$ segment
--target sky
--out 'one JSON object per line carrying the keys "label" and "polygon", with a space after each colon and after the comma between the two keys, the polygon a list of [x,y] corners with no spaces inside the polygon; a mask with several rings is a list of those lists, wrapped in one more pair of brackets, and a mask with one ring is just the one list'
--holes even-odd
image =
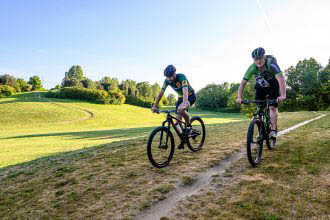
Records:
{"label": "sky", "polygon": [[0,75],[7,74],[27,80],[33,75],[39,75],[45,88],[49,89],[60,83],[71,66],[80,64],[85,76],[93,80],[100,80],[105,76],[116,77],[119,81],[129,79],[139,82],[145,81],[162,84],[164,80],[163,71],[168,64],[173,64],[179,73],[184,73],[196,91],[211,83],[240,82],[248,66],[252,63],[251,54],[252,50],[260,46],[265,48],[267,54],[273,54],[277,59],[280,67],[283,71],[303,59],[313,57],[324,66],[328,63],[330,56],[330,30],[329,26],[330,16],[330,1],[326,0],[186,0],[55,0],[0,0]]}

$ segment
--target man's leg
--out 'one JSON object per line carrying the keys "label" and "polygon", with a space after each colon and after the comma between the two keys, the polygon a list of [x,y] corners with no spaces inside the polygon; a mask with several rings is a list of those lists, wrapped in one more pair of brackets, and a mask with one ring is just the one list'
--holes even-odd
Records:
{"label": "man's leg", "polygon": [[[189,115],[187,111],[189,110],[185,110],[183,113],[183,118],[184,116],[185,122],[186,122],[188,127],[191,127],[191,124]],[[196,97],[194,93],[188,97],[188,106],[189,104],[188,108],[194,104],[196,100]]]}
{"label": "man's leg", "polygon": [[272,126],[272,130],[276,130],[277,128],[277,122],[278,112],[276,107],[274,106],[269,106],[270,112],[270,117]]}
{"label": "man's leg", "polygon": [[189,112],[185,111],[183,112],[183,116],[187,125],[187,126],[191,127],[189,114],[187,113]]}
{"label": "man's leg", "polygon": [[[274,106],[269,106],[270,112],[270,116],[272,127],[271,135],[272,137],[276,137],[277,135],[277,128],[278,110],[277,108],[278,106],[277,102]],[[269,95],[269,99],[271,99],[276,100],[279,96],[279,88],[277,84],[275,84],[276,85],[272,85],[274,86],[270,88]]]}
{"label": "man's leg", "polygon": [[[180,143],[177,147],[177,149],[184,149],[184,142],[181,138],[180,141]],[[179,106],[182,102],[182,99],[179,98],[176,104],[176,109],[177,111]],[[180,120],[181,122],[182,120],[182,116],[178,111],[178,114],[176,114],[176,118]],[[179,122],[181,126],[182,124],[178,121],[176,121],[176,124],[179,124]],[[181,132],[183,132],[182,130]]]}

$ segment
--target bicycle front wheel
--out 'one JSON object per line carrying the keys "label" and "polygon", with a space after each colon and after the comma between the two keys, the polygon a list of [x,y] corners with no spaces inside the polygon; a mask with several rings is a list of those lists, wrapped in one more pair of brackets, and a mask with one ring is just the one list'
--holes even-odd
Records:
{"label": "bicycle front wheel", "polygon": [[190,150],[194,152],[195,151],[197,151],[201,149],[204,143],[205,139],[206,132],[205,131],[205,126],[203,121],[200,117],[196,116],[195,116],[190,119],[191,124],[192,128],[192,132],[188,137],[188,139],[187,144]]}
{"label": "bicycle front wheel", "polygon": [[266,140],[266,145],[269,150],[272,150],[276,148],[276,137],[270,137],[271,125],[270,121],[267,125],[268,126],[267,130],[267,134],[268,136]]}
{"label": "bicycle front wheel", "polygon": [[[174,138],[171,132],[165,127],[161,126],[156,128],[155,128],[150,135],[148,140],[147,147],[147,153],[149,160],[153,166],[157,167],[158,168],[162,168],[167,166],[171,160],[173,156],[175,147],[174,142]],[[166,145],[167,134],[168,136],[168,142]]]}
{"label": "bicycle front wheel", "polygon": [[260,163],[260,162],[262,155],[263,140],[262,135],[261,124],[259,120],[253,119],[250,124],[248,129],[247,138],[247,156],[249,161],[252,166],[255,166]]}

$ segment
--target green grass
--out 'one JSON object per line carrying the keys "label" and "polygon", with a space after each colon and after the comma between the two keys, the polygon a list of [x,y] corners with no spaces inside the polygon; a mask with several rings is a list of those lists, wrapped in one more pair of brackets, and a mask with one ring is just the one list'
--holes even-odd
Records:
{"label": "green grass", "polygon": [[[236,169],[236,171],[231,171],[234,175],[230,182],[217,188],[212,188],[193,198],[181,205],[178,209],[178,213],[174,219],[261,219],[328,219],[330,215],[330,187],[329,183],[330,173],[330,114],[320,120],[315,121],[289,133],[282,137],[279,136],[278,149],[272,152],[266,151],[263,162],[255,168],[251,168],[240,171],[243,169]],[[240,166],[244,167],[247,162],[245,158],[240,161]],[[221,178],[217,177],[213,182],[221,182]],[[195,212],[197,208],[200,212]]]}
{"label": "green grass", "polygon": [[[191,109],[192,115],[199,114],[204,116],[206,123],[207,135],[205,145],[201,151],[193,153],[188,149],[175,151],[174,158],[166,169],[157,169],[151,166],[146,155],[146,139],[153,127],[158,126],[164,119],[164,115],[151,114],[149,109],[140,108],[128,105],[118,106],[107,106],[71,100],[56,100],[70,111],[74,111],[78,108],[87,110],[94,113],[95,117],[90,119],[74,121],[66,124],[56,123],[34,123],[27,129],[24,124],[13,127],[8,127],[1,132],[1,143],[7,143],[1,146],[0,159],[6,161],[0,171],[0,219],[19,219],[23,218],[34,219],[132,219],[138,212],[147,208],[164,197],[178,185],[189,184],[193,181],[195,176],[217,163],[220,159],[244,147],[246,132],[248,121],[242,116],[238,114],[226,114],[206,112]],[[315,117],[314,113],[308,112],[280,114],[280,124],[282,129],[307,119]],[[34,92],[23,96],[31,106],[36,101]],[[208,212],[210,216],[218,213],[210,206]],[[310,172],[318,172],[318,168],[313,166],[308,168]],[[16,163],[21,163],[16,166],[5,167]],[[5,116],[9,121],[10,116]]]}
{"label": "green grass", "polygon": [[[74,100],[50,99],[54,102],[50,102],[38,93],[23,93],[7,98],[0,99],[0,138],[0,168],[28,161],[58,153],[71,151],[101,144],[105,144],[140,137],[147,137],[152,129],[156,126],[160,126],[162,121],[165,119],[165,115],[152,114],[149,109],[128,105],[103,105]],[[192,109],[190,113],[202,116],[207,124],[224,123],[243,120],[244,116],[237,114],[224,114],[201,111]]]}

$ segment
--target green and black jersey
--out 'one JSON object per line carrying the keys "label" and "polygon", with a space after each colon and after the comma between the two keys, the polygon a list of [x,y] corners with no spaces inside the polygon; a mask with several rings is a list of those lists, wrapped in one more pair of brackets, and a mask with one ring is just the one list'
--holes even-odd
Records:
{"label": "green and black jersey", "polygon": [[263,71],[260,70],[255,63],[251,64],[244,76],[243,79],[248,81],[253,77],[255,77],[256,83],[257,86],[264,87],[268,87],[272,84],[278,84],[276,77],[283,76],[283,75],[278,65],[274,62],[275,63],[270,63],[270,65],[266,65],[265,63],[265,70]]}
{"label": "green and black jersey", "polygon": [[188,89],[188,96],[192,95],[194,92],[194,91],[190,85],[189,82],[184,74],[180,73],[179,72],[176,76],[175,80],[171,83],[166,79],[165,80],[162,88],[162,92],[163,90],[164,92],[169,84],[177,93],[179,97],[183,97],[183,93],[182,88],[187,87]]}

